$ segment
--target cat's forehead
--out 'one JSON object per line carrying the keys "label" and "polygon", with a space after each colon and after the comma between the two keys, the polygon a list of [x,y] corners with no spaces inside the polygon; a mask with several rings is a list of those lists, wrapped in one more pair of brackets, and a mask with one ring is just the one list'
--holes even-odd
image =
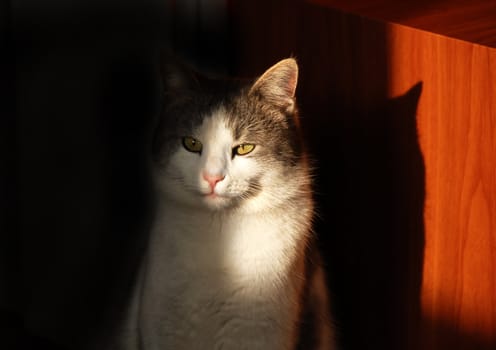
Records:
{"label": "cat's forehead", "polygon": [[168,114],[176,128],[176,135],[188,135],[204,138],[209,139],[219,132],[226,136],[230,133],[230,138],[234,141],[261,143],[267,143],[267,138],[284,137],[284,132],[287,128],[286,120],[277,115],[279,112],[262,101],[249,95],[245,90],[234,90],[224,94],[199,93],[193,94],[186,100],[173,110],[169,109]]}
{"label": "cat's forehead", "polygon": [[209,113],[209,115],[204,118],[202,122],[197,129],[197,131],[202,137],[207,139],[213,142],[232,141],[234,138],[233,131],[228,122],[228,117],[226,109],[222,105]]}

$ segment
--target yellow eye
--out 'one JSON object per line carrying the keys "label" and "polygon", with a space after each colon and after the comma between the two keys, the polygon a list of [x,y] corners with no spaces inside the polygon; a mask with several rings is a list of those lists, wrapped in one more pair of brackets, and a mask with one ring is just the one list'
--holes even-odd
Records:
{"label": "yellow eye", "polygon": [[242,144],[236,147],[235,147],[233,151],[234,155],[240,155],[242,156],[248,154],[254,150],[255,146],[254,144]]}
{"label": "yellow eye", "polygon": [[182,142],[185,149],[191,152],[197,153],[201,153],[202,149],[202,143],[199,141],[191,137],[183,137]]}

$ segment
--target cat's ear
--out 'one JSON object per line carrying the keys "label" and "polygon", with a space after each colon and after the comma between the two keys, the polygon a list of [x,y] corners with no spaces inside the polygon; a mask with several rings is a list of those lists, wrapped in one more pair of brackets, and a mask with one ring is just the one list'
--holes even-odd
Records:
{"label": "cat's ear", "polygon": [[163,88],[165,93],[175,95],[194,90],[199,86],[198,80],[194,72],[188,67],[176,58],[168,55],[166,58],[161,60],[160,71]]}
{"label": "cat's ear", "polygon": [[294,58],[290,58],[282,60],[270,68],[259,78],[255,82],[251,88],[250,93],[253,94],[259,94],[269,102],[279,107],[288,113],[293,113],[295,106],[295,92],[297,84],[298,74],[298,66]]}

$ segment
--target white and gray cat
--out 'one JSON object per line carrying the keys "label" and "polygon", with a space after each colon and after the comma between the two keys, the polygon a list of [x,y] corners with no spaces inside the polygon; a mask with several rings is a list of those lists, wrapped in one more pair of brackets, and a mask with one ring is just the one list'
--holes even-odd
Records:
{"label": "white and gray cat", "polygon": [[254,82],[247,83],[205,79],[165,64],[164,73],[165,103],[154,141],[154,181],[158,196],[158,208],[142,272],[126,322],[117,337],[120,344],[113,348],[130,350],[199,349],[335,349],[334,332],[328,316],[329,308],[324,275],[312,238],[312,220],[314,213],[310,171],[299,133],[295,96],[298,68],[294,59],[285,59],[273,66]]}

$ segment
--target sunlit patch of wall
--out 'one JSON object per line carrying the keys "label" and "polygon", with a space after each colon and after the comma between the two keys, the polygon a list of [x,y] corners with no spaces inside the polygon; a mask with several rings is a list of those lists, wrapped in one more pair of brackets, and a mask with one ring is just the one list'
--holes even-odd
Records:
{"label": "sunlit patch of wall", "polygon": [[[425,162],[426,182],[426,195],[424,215],[425,231],[425,247],[422,280],[421,300],[423,349],[442,349],[448,346],[453,349],[488,348],[496,344],[496,217],[496,173],[493,168],[496,155],[496,87],[496,49],[407,26],[392,24],[388,26],[389,58],[389,90],[392,95],[400,93],[417,81],[423,81],[423,91],[419,104],[417,116],[418,139]],[[426,24],[426,17],[417,12],[419,22]],[[412,23],[416,21],[414,16],[406,20]]]}

